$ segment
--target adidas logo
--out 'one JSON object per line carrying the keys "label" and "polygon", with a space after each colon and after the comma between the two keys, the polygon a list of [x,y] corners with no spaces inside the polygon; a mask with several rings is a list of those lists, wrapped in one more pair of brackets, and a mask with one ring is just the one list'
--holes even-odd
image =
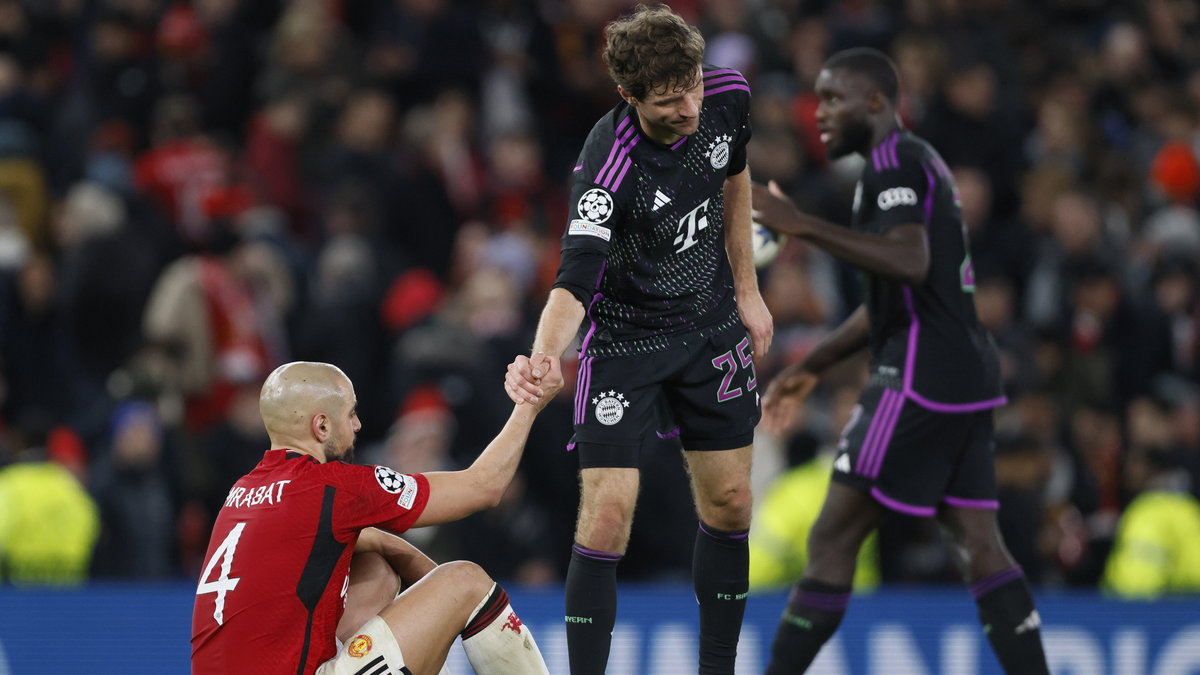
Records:
{"label": "adidas logo", "polygon": [[1026,632],[1037,630],[1041,626],[1040,616],[1035,608],[1015,629],[1015,634],[1019,635]]}
{"label": "adidas logo", "polygon": [[656,190],[654,198],[654,204],[651,211],[656,211],[667,204],[671,201],[669,197],[661,192],[661,190]]}
{"label": "adidas logo", "polygon": [[835,471],[846,473],[850,473],[851,467],[848,454],[843,453],[839,455],[834,464]]}

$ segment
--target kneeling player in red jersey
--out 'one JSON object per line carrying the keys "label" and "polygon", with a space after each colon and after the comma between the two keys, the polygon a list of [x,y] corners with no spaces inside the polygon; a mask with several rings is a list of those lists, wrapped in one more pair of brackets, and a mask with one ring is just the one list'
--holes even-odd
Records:
{"label": "kneeling player in red jersey", "polygon": [[[270,673],[338,675],[433,674],[442,668],[450,646],[460,634],[469,661],[479,675],[547,673],[535,640],[509,605],[507,595],[477,564],[461,561],[438,565],[402,539],[385,533],[455,521],[497,503],[513,476],[534,418],[542,406],[518,405],[501,431],[470,467],[460,471],[405,475],[386,467],[348,464],[359,424],[353,385],[341,370],[327,363],[295,362],[280,367],[267,378],[260,395],[260,410],[272,444],[260,464],[234,484],[215,522],[197,592],[192,629],[192,673]],[[549,399],[563,384],[542,355],[534,356],[547,376],[540,382]]]}

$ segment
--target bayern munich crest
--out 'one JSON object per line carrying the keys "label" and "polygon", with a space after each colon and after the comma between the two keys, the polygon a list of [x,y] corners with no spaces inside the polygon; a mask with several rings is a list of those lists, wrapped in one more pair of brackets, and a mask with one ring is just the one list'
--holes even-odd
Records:
{"label": "bayern munich crest", "polygon": [[607,221],[613,213],[613,201],[611,195],[605,190],[598,188],[592,188],[583,194],[578,203],[578,213],[583,219],[598,224]]}
{"label": "bayern munich crest", "polygon": [[623,395],[615,391],[602,392],[591,400],[595,407],[595,418],[602,424],[609,426],[617,424],[623,417],[625,408],[629,407],[630,403]]}
{"label": "bayern munich crest", "polygon": [[712,167],[717,170],[724,168],[728,164],[730,157],[730,148],[729,144],[732,140],[732,137],[728,135],[721,135],[716,138],[710,146],[708,155]]}

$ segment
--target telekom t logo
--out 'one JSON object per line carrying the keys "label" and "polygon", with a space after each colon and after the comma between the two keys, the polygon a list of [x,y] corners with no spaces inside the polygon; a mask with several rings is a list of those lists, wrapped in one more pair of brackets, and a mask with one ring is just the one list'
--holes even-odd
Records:
{"label": "telekom t logo", "polygon": [[697,232],[706,228],[708,224],[705,212],[710,200],[708,198],[697,207],[683,216],[680,220],[677,229],[679,233],[673,243],[680,246],[676,250],[677,254],[697,243],[695,236]]}

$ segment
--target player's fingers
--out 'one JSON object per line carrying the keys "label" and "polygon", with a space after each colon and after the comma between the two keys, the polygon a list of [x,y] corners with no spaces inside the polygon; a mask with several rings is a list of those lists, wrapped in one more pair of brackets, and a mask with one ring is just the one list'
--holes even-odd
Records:
{"label": "player's fingers", "polygon": [[504,384],[504,388],[506,393],[513,402],[518,405],[525,403],[525,398],[506,381]]}
{"label": "player's fingers", "polygon": [[786,195],[782,189],[776,181],[772,179],[768,184],[768,189],[769,193],[779,198],[783,199],[787,199]]}
{"label": "player's fingers", "polygon": [[506,385],[529,401],[536,401],[541,392],[541,386],[539,382],[534,381],[514,372],[510,371],[506,376],[505,381]]}
{"label": "player's fingers", "polygon": [[546,354],[542,352],[536,352],[529,360],[529,364],[531,369],[532,377],[536,379],[540,379],[549,372],[548,359]]}

